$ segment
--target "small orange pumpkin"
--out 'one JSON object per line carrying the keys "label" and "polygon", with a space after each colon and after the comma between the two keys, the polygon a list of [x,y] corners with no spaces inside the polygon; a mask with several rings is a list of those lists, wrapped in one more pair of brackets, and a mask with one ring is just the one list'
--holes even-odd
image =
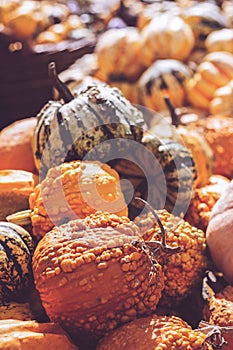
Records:
{"label": "small orange pumpkin", "polygon": [[24,170],[36,173],[36,169],[33,156],[32,146],[31,144],[34,131],[37,121],[35,117],[27,118],[16,121],[3,129],[0,133],[0,170],[5,169],[13,169]]}
{"label": "small orange pumpkin", "polygon": [[198,66],[195,74],[187,81],[186,88],[187,97],[189,101],[193,106],[209,110],[209,104],[213,97],[216,90],[221,87],[227,84],[231,80],[233,79],[233,54],[228,52],[220,51],[216,51],[206,55]]}

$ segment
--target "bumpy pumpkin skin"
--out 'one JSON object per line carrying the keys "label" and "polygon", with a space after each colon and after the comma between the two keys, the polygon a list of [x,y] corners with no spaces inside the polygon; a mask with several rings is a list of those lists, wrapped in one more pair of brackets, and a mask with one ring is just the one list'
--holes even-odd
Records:
{"label": "bumpy pumpkin skin", "polygon": [[203,317],[210,325],[224,327],[226,327],[222,329],[222,335],[227,343],[223,346],[227,350],[231,350],[233,346],[233,327],[232,329],[233,323],[233,288],[231,285],[227,285],[224,289],[214,295],[214,294],[209,297],[203,311]]}
{"label": "bumpy pumpkin skin", "polygon": [[0,263],[0,275],[1,279],[0,292],[0,300],[12,300],[21,301],[26,298],[26,293],[32,286],[31,261],[31,257],[33,253],[34,247],[32,238],[28,232],[20,226],[10,223],[4,222],[0,222],[0,245],[1,249],[0,252],[1,256]]}
{"label": "bumpy pumpkin skin", "polygon": [[[177,216],[171,214],[165,210],[158,211],[158,215],[167,233],[166,236],[167,245],[175,247],[180,246],[184,249],[178,254],[166,257],[162,255],[158,260],[162,264],[165,278],[165,286],[162,292],[162,297],[159,302],[160,305],[167,305],[172,306],[179,303],[186,296],[191,293],[193,287],[197,286],[201,280],[203,273],[207,266],[206,249],[207,247],[205,235],[203,231],[192,226],[186,221]],[[154,223],[154,218],[150,214],[143,218],[139,217],[134,220],[140,227],[145,236],[150,237],[150,242],[161,240],[161,231],[159,225]]]}
{"label": "bumpy pumpkin skin", "polygon": [[220,197],[228,186],[230,181],[229,179],[220,175],[213,175],[209,177],[209,182],[205,186],[194,189],[193,197],[191,201],[187,212],[185,216],[185,220],[187,220],[191,225],[196,227],[206,232],[212,210],[215,204]]}
{"label": "bumpy pumpkin skin", "polygon": [[34,191],[30,196],[29,200],[31,211],[31,218],[33,230],[32,233],[36,240],[40,239],[56,225],[60,225],[73,219],[78,218],[85,218],[86,216],[99,210],[109,211],[120,216],[128,216],[128,209],[120,187],[118,173],[107,164],[103,164],[97,161],[93,162],[72,161],[50,169],[42,182],[36,186]]}
{"label": "bumpy pumpkin skin", "polygon": [[188,350],[188,349],[197,350],[202,349],[209,350],[213,349],[211,345],[205,342],[206,335],[200,331],[195,331],[184,321],[180,318],[175,316],[157,316],[155,313],[154,315],[134,320],[127,324],[111,332],[101,339],[97,347],[97,350],[143,350],[147,349],[148,350],[162,349],[167,350],[171,349]]}
{"label": "bumpy pumpkin skin", "polygon": [[33,257],[33,269],[36,286],[39,292],[44,307],[50,319],[59,322],[68,332],[74,336],[78,343],[82,341],[96,341],[108,331],[141,315],[151,313],[156,307],[164,286],[162,266],[156,263],[151,278],[150,273],[152,266],[148,256],[130,243],[139,239],[140,229],[128,218],[106,213],[99,212],[81,220],[75,220],[54,229],[45,235],[39,243]]}

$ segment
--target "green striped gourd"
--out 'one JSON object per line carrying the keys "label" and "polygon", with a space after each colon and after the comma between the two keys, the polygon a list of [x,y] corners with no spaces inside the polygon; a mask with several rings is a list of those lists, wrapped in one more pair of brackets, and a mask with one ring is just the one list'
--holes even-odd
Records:
{"label": "green striped gourd", "polygon": [[172,59],[161,59],[156,61],[146,70],[144,72],[139,79],[138,82],[139,97],[141,104],[153,110],[157,111],[166,110],[166,106],[164,100],[164,93],[166,93],[170,98],[175,107],[180,107],[184,105],[185,99],[185,82],[188,81],[192,74],[191,69],[184,63],[178,60]]}
{"label": "green striped gourd", "polygon": [[[141,142],[144,120],[141,112],[132,105],[122,94],[117,88],[112,88],[105,84],[92,84],[80,92],[77,96],[73,96],[67,88],[58,79],[53,69],[52,71],[52,78],[57,89],[59,89],[64,101],[51,101],[47,103],[37,116],[38,120],[33,139],[33,146],[36,166],[40,170],[41,174],[46,173],[49,168],[60,164],[66,161],[83,159],[88,152],[98,145],[89,160],[101,160],[108,152],[111,156],[111,145],[109,142],[107,147],[104,141],[112,139],[117,139],[113,145],[119,152],[125,145],[122,140],[129,139]],[[50,69],[55,68],[51,64]]]}

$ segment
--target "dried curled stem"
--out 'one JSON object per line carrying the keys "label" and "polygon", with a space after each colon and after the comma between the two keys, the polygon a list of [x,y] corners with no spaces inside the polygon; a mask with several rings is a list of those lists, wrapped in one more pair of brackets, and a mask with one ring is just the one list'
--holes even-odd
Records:
{"label": "dried curled stem", "polygon": [[166,232],[162,223],[158,215],[151,205],[143,199],[139,197],[135,197],[136,200],[140,200],[150,212],[151,212],[159,226],[161,231],[162,239],[161,241],[153,241],[155,240],[141,242],[146,244],[153,254],[153,258],[156,259],[159,257],[161,252],[164,252],[168,257],[168,255],[172,255],[180,252],[183,251],[183,247],[179,246],[177,247],[173,247],[169,246],[166,242]]}
{"label": "dried curled stem", "polygon": [[173,247],[169,246],[166,242],[166,232],[162,223],[159,217],[155,211],[148,202],[139,197],[135,197],[136,200],[140,200],[145,206],[153,215],[161,230],[162,237],[162,241],[154,241],[156,240],[146,241],[140,240],[132,241],[131,244],[142,251],[143,253],[147,255],[148,259],[150,262],[152,268],[149,277],[150,275],[148,286],[144,295],[143,299],[145,299],[149,288],[152,282],[153,277],[157,275],[157,270],[156,266],[158,263],[158,258],[161,257],[161,253],[165,253],[166,256],[172,255],[183,251],[183,247],[179,246],[177,247]]}
{"label": "dried curled stem", "polygon": [[209,324],[209,323],[202,320],[199,324],[198,329],[194,330],[196,331],[200,331],[207,335],[206,336],[205,340],[202,346],[203,349],[204,347],[205,342],[206,342],[212,345],[214,349],[222,349],[224,345],[228,345],[224,338],[222,333],[225,332],[225,333],[233,331],[233,326],[220,326]]}
{"label": "dried curled stem", "polygon": [[65,103],[67,103],[74,99],[74,97],[68,88],[65,83],[62,82],[57,75],[56,66],[55,62],[50,62],[48,66],[48,74],[52,84],[58,91],[60,95],[63,99]]}

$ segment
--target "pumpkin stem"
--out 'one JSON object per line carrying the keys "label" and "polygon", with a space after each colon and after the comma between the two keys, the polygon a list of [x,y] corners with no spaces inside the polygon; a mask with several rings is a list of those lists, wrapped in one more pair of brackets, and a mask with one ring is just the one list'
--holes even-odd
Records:
{"label": "pumpkin stem", "polygon": [[208,300],[215,294],[212,288],[210,287],[209,282],[216,282],[217,280],[213,272],[211,271],[206,271],[205,277],[203,278],[202,285],[202,297],[204,300]]}
{"label": "pumpkin stem", "polygon": [[28,209],[23,211],[17,212],[7,216],[6,219],[8,222],[16,224],[20,226],[26,226],[31,224],[31,214],[32,210]]}
{"label": "pumpkin stem", "polygon": [[48,74],[52,84],[58,91],[60,95],[63,99],[65,103],[67,103],[74,99],[74,97],[68,88],[65,83],[62,82],[57,75],[56,66],[55,62],[50,62],[48,66]]}
{"label": "pumpkin stem", "polygon": [[199,324],[197,329],[194,330],[196,331],[200,331],[206,335],[206,337],[202,345],[201,349],[202,349],[206,348],[204,347],[205,343],[211,344],[212,345],[214,349],[220,349],[224,348],[224,346],[228,344],[225,340],[223,336],[223,332],[227,333],[228,332],[232,332],[233,328],[232,326],[225,326],[227,327],[210,324],[208,322],[201,320]]}
{"label": "pumpkin stem", "polygon": [[180,126],[179,125],[179,118],[175,110],[175,108],[171,101],[169,96],[166,94],[164,94],[164,100],[166,104],[166,106],[167,106],[171,116],[172,121],[172,125],[174,125],[176,127]]}
{"label": "pumpkin stem", "polygon": [[[157,213],[156,212],[148,202],[143,199],[139,197],[135,197],[136,200],[140,200],[150,212],[151,212],[159,226],[161,231],[162,236],[162,240],[161,242],[153,241],[153,240],[146,242],[150,249],[154,250],[154,253],[159,253],[161,249],[166,255],[172,255],[180,252],[183,251],[183,247],[180,246],[176,247],[169,246],[166,242],[166,231]],[[159,246],[160,249],[158,249],[158,244]]]}

